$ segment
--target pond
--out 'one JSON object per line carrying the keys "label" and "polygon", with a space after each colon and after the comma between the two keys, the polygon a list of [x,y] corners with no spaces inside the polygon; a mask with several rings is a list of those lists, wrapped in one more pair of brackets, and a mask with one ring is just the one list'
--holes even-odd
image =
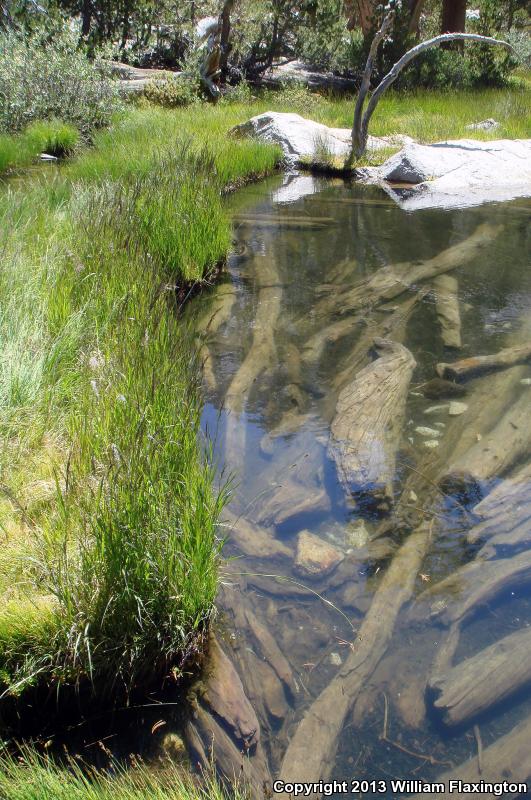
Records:
{"label": "pond", "polygon": [[[214,438],[221,480],[231,480],[232,496],[225,516],[227,543],[217,634],[233,661],[260,723],[262,745],[271,774],[288,780],[351,779],[387,782],[365,788],[364,795],[401,796],[417,786],[396,790],[390,779],[431,780],[472,759],[459,777],[493,780],[493,764],[508,776],[531,729],[531,667],[523,667],[531,640],[530,368],[513,349],[531,343],[530,203],[527,199],[464,209],[405,212],[379,189],[326,178],[293,175],[250,186],[231,198],[235,243],[226,274],[198,325],[204,331],[205,393],[204,429]],[[436,365],[506,350],[519,362],[505,369],[465,373],[456,384],[437,377]]]}

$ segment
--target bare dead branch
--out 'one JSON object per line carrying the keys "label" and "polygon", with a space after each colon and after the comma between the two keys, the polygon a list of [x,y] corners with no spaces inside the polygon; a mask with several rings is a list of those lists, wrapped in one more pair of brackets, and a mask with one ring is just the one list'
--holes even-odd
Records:
{"label": "bare dead branch", "polygon": [[366,150],[370,120],[382,95],[394,82],[405,67],[418,55],[425,50],[436,45],[454,40],[475,41],[490,45],[499,45],[511,50],[511,45],[507,42],[490,37],[469,33],[448,33],[442,34],[420,43],[405,53],[393,66],[373,92],[363,113],[363,105],[368,92],[368,86],[364,85],[372,70],[372,65],[377,48],[389,30],[394,20],[394,12],[390,11],[386,16],[372,43],[355,109],[352,135],[353,157],[360,158]]}

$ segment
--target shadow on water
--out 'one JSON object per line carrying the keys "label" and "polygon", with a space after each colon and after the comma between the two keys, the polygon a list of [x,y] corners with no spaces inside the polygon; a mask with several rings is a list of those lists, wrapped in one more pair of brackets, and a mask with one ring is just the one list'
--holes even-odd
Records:
{"label": "shadow on water", "polygon": [[[388,643],[356,702],[350,704],[333,750],[338,755],[328,774],[337,779],[432,778],[478,754],[478,734],[484,749],[531,714],[531,693],[524,679],[500,701],[492,685],[488,707],[455,726],[444,725],[426,688],[452,630],[458,630],[459,637],[445,670],[531,623],[530,566],[497,578],[500,559],[529,559],[531,517],[506,522],[516,498],[529,497],[530,418],[521,411],[530,388],[531,368],[527,363],[467,381],[462,388],[437,383],[434,365],[531,342],[530,204],[526,200],[450,211],[426,210],[406,214],[378,189],[305,176],[250,186],[232,198],[235,244],[228,268],[229,281],[212,293],[211,305],[197,326],[204,331],[205,397],[204,425],[215,432],[219,461],[238,476],[228,514],[234,525],[225,553],[238,558],[227,563],[219,634],[230,651],[262,729],[262,741],[272,774],[276,776],[301,718],[342,669],[381,581],[401,544],[421,522],[432,519],[435,533],[415,581],[415,590],[400,611]],[[357,405],[347,426],[360,458],[385,462],[392,450],[395,461],[384,504],[369,477],[353,500],[342,458],[331,445],[337,425],[338,399],[372,361],[369,352],[376,336],[404,344],[416,362],[404,394],[404,408],[393,411],[381,437],[398,422],[392,443],[368,440],[355,428],[360,419],[378,419],[379,394],[388,379],[378,376],[369,412]],[[406,278],[420,266],[462,245],[447,273],[455,279],[450,285],[430,277],[411,282],[404,278],[403,290],[354,302],[356,287],[397,269]],[[290,669],[290,692],[253,639],[234,627],[236,604],[266,629]],[[438,301],[446,290],[457,300],[462,346],[457,350],[444,345]],[[516,442],[508,436],[499,469],[478,451],[499,434],[496,426],[518,412],[508,431],[520,427]],[[492,510],[493,528],[488,530],[489,511],[475,504],[492,489],[513,491],[513,501]],[[481,546],[500,529],[506,538],[484,552]],[[465,249],[474,235],[489,238],[476,252]],[[468,533],[481,522],[485,525],[479,541],[471,544]],[[246,539],[238,533],[242,525],[252,526]],[[233,636],[245,639],[241,647],[230,644]],[[284,575],[290,582],[277,582],[271,575]]]}

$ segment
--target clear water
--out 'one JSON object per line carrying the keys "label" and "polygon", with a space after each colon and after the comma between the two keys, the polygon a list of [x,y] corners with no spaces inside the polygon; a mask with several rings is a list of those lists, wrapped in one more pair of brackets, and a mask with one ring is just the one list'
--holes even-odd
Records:
{"label": "clear water", "polygon": [[[350,535],[361,513],[338,481],[335,463],[328,457],[327,448],[338,392],[346,378],[357,344],[368,328],[378,333],[386,312],[368,309],[347,336],[325,347],[319,359],[304,358],[312,337],[338,318],[336,310],[322,303],[380,268],[396,263],[429,259],[470,235],[482,222],[502,226],[500,233],[480,256],[459,266],[453,273],[458,278],[463,345],[457,356],[444,349],[432,294],[418,302],[401,339],[416,358],[399,453],[395,485],[397,498],[416,464],[425,464],[425,438],[414,431],[417,426],[438,426],[442,438],[461,448],[466,437],[481,435],[486,407],[498,403],[498,412],[531,388],[523,380],[531,375],[531,365],[519,367],[510,392],[501,392],[502,373],[472,380],[462,401],[469,405],[465,415],[450,418],[446,411],[426,416],[425,409],[449,401],[425,398],[417,388],[433,377],[436,362],[489,352],[530,339],[531,277],[530,200],[449,211],[404,212],[378,189],[304,176],[286,186],[279,177],[241,191],[231,199],[235,242],[224,285],[212,292],[213,314],[220,291],[234,290],[234,303],[222,324],[208,338],[210,379],[205,386],[204,426],[215,438],[219,463],[233,476],[232,513],[258,524],[267,536],[294,548],[300,531],[307,530],[337,547],[347,558],[339,570],[317,581],[298,577],[291,561],[242,554],[229,538],[227,553],[238,557],[227,562],[225,583],[239,587],[245,602],[273,636],[290,663],[298,690],[293,697],[286,694],[279,715],[261,714],[262,734],[273,775],[277,772],[288,743],[304,711],[330,681],[344,660],[393,553],[385,548],[398,542],[396,531],[372,541],[383,521],[366,513],[364,523],[370,538],[364,544]],[[422,691],[446,629],[426,614],[415,622],[407,607],[401,611],[387,656],[367,683],[362,718],[349,715],[340,738],[332,778],[432,778],[478,752],[472,725],[478,721],[484,748],[531,712],[531,689],[520,692],[465,728],[451,732],[431,712],[410,714],[411,708],[425,707]],[[437,512],[438,534],[417,579],[416,595],[453,572],[475,555],[463,541],[470,520],[453,498],[423,510]],[[516,629],[531,624],[531,587],[519,586],[481,609],[463,630],[456,656],[458,661]],[[255,350],[249,359],[264,360],[235,399],[230,385],[254,343],[266,340],[265,355]],[[229,641],[237,637],[229,612],[219,628]],[[312,590],[295,594],[294,583],[281,583],[266,575],[282,575]],[[388,709],[388,740],[382,740],[385,705]],[[434,452],[433,481],[443,467]],[[454,448],[442,447],[449,462]],[[300,187],[310,192],[297,197]]]}

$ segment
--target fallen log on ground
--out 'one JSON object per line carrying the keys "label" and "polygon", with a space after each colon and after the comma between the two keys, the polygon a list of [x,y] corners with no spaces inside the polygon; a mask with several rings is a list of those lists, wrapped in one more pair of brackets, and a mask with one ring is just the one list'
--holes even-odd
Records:
{"label": "fallen log on ground", "polygon": [[429,689],[436,697],[433,706],[442,713],[443,720],[447,726],[461,725],[470,721],[521,689],[531,681],[531,661],[528,656],[531,645],[531,628],[525,628],[508,636],[461,662],[446,672],[433,676],[429,683]]}
{"label": "fallen log on ground", "polygon": [[280,777],[285,781],[316,782],[329,776],[334,767],[334,759],[339,737],[347,715],[371,675],[385,654],[393,633],[397,617],[402,607],[412,596],[416,577],[431,543],[432,522],[423,525],[411,534],[400,548],[385,574],[375,594],[369,610],[360,628],[351,653],[332,681],[309,707],[291,739],[283,760]]}
{"label": "fallen log on ground", "polygon": [[[468,800],[471,791],[467,784],[476,784],[481,781],[494,784],[526,782],[531,776],[531,749],[529,745],[531,734],[531,717],[527,717],[508,733],[498,739],[481,753],[481,759],[476,755],[456,768],[437,776],[434,780],[443,784],[446,790],[437,793],[437,797],[446,800]],[[485,790],[474,793],[474,797],[480,797],[484,800],[493,800],[501,795],[486,787]],[[516,797],[526,793],[522,790],[514,792],[505,791],[501,796],[505,798]],[[421,793],[412,796],[410,800],[428,797],[433,797],[433,792]],[[453,784],[454,790],[450,791],[451,781],[461,781],[463,785]]]}
{"label": "fallen log on ground", "polygon": [[459,308],[458,291],[458,282],[454,275],[442,274],[434,278],[433,285],[435,297],[435,304],[436,312],[441,328],[441,332],[443,344],[449,348],[459,349],[462,345],[461,332],[461,320]]}
{"label": "fallen log on ground", "polygon": [[485,558],[506,554],[508,550],[531,545],[531,464],[528,464],[509,478],[503,481],[480,502],[473,510],[478,522],[467,534],[467,543],[474,544],[481,542],[487,542],[481,550],[479,555]]}
{"label": "fallen log on ground", "polygon": [[467,358],[451,363],[439,363],[436,367],[437,374],[442,378],[458,382],[462,382],[488,373],[526,363],[531,360],[531,343],[503,349],[495,354],[483,355]]}
{"label": "fallen log on ground", "polygon": [[404,346],[387,340],[377,339],[374,344],[379,358],[357,374],[352,383],[342,390],[338,398],[335,416],[331,426],[329,453],[336,463],[340,480],[345,489],[362,503],[375,507],[384,512],[389,512],[393,502],[393,483],[396,465],[396,456],[401,437],[408,391],[415,363],[413,356]]}
{"label": "fallen log on ground", "polygon": [[454,269],[477,256],[492,243],[501,230],[502,226],[483,223],[468,238],[456,245],[451,246],[433,258],[417,262],[406,262],[382,268],[354,288],[326,299],[317,305],[317,311],[321,313],[336,313],[343,314],[381,303],[396,298],[422,281],[427,280]]}

